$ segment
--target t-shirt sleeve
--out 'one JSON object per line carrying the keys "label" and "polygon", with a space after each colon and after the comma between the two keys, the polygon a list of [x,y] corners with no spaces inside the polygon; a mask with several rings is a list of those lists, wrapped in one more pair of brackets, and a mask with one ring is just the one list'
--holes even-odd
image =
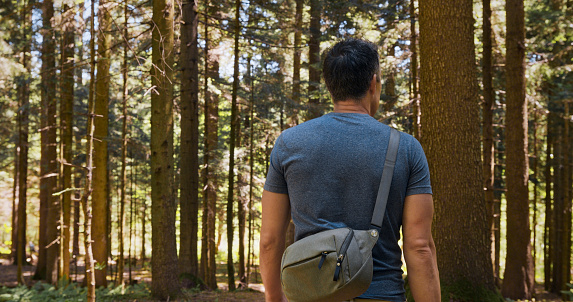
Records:
{"label": "t-shirt sleeve", "polygon": [[410,175],[406,192],[406,196],[418,194],[432,194],[429,169],[426,157],[422,147],[418,141],[414,137],[409,145],[410,149],[408,153],[409,157]]}
{"label": "t-shirt sleeve", "polygon": [[267,177],[265,182],[264,189],[271,192],[284,194],[288,194],[287,184],[285,179],[284,170],[281,164],[280,155],[282,152],[282,143],[281,145],[282,138],[279,136],[274,146],[270,156],[270,162],[268,170]]}

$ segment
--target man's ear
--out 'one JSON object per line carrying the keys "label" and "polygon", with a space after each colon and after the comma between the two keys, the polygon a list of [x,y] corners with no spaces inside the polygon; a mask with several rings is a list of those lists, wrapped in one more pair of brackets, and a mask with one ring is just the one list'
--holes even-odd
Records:
{"label": "man's ear", "polygon": [[378,75],[375,73],[372,78],[370,84],[369,90],[373,93],[376,92],[376,86],[378,82]]}

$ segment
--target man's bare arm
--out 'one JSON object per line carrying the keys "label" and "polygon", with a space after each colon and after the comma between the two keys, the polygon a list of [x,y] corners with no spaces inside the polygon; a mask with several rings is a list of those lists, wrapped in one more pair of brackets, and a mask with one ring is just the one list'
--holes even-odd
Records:
{"label": "man's bare arm", "polygon": [[265,290],[265,297],[267,302],[278,301],[286,301],[282,290],[280,278],[280,268],[281,260],[285,247],[285,238],[287,229],[290,219],[290,202],[287,194],[283,194],[275,193],[264,190],[262,197],[262,222],[260,240],[260,259],[261,273]]}
{"label": "man's bare arm", "polygon": [[433,202],[432,195],[428,194],[417,194],[406,197],[404,205],[403,218],[404,252],[407,268],[408,279],[413,297],[418,302],[439,302],[441,299],[439,274],[437,264],[436,251],[431,232],[432,219],[433,215]]}

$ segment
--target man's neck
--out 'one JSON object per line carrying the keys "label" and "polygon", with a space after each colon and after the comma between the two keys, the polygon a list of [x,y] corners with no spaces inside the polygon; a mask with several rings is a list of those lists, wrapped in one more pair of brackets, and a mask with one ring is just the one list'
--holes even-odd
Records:
{"label": "man's neck", "polygon": [[366,105],[364,101],[359,103],[353,100],[348,100],[344,101],[339,101],[334,103],[334,108],[333,112],[338,113],[353,113],[366,114],[370,115],[370,107]]}

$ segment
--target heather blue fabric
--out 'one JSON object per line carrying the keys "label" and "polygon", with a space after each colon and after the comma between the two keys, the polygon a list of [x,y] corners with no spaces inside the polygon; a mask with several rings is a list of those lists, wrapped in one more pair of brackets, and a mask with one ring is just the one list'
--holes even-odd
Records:
{"label": "heather blue fabric", "polygon": [[[291,206],[291,213],[295,228],[295,241],[324,230],[345,227],[364,230],[371,228],[370,223],[384,164],[390,133],[390,128],[366,114],[348,113],[330,113],[284,131],[276,141],[270,157],[270,165],[264,189],[271,192],[288,194]],[[427,162],[422,148],[418,141],[410,135],[401,132],[397,159],[380,237],[373,250],[374,266],[374,276],[370,287],[360,298],[380,299],[391,301],[405,301],[401,253],[399,244],[404,198],[409,195],[431,193],[430,177]]]}

